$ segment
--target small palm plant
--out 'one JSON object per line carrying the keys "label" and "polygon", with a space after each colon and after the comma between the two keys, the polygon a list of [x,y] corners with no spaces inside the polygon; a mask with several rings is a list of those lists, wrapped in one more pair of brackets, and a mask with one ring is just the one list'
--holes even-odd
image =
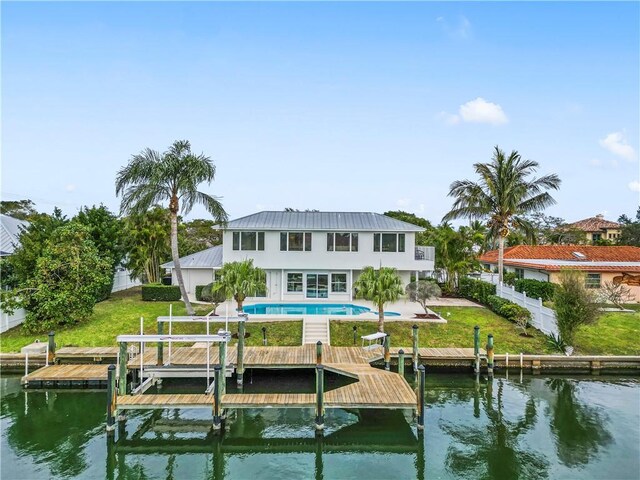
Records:
{"label": "small palm plant", "polygon": [[217,274],[218,279],[213,286],[213,291],[223,291],[226,299],[233,298],[237,303],[237,311],[242,313],[244,300],[248,297],[257,295],[266,292],[266,272],[260,268],[254,266],[252,258],[247,260],[225,263]]}
{"label": "small palm plant", "polygon": [[378,332],[384,332],[384,305],[387,303],[397,301],[403,293],[402,283],[400,278],[397,273],[396,269],[388,267],[381,267],[378,271],[369,265],[363,269],[360,275],[354,284],[354,287],[357,293],[357,297],[373,302],[378,309]]}

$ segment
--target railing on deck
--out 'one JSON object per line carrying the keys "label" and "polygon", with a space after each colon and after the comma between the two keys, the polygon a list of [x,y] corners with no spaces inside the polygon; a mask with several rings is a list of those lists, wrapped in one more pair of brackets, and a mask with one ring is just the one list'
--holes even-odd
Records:
{"label": "railing on deck", "polygon": [[419,260],[434,261],[435,257],[435,248],[431,246],[415,246],[415,260]]}

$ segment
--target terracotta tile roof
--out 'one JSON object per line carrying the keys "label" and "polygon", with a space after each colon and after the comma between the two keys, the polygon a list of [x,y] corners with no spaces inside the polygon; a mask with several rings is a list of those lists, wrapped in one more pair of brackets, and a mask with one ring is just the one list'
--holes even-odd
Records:
{"label": "terracotta tile roof", "polygon": [[505,260],[505,265],[516,267],[528,268],[532,269],[548,271],[558,271],[566,269],[577,270],[581,270],[589,272],[608,272],[631,273],[640,272],[640,265],[626,265],[622,262],[620,266],[602,265],[592,265],[588,263],[575,262],[575,265],[537,264],[524,261],[510,260]]}
{"label": "terracotta tile roof", "polygon": [[619,223],[611,221],[605,219],[600,215],[596,216],[585,219],[566,225],[565,229],[566,228],[570,228],[580,230],[586,232],[598,232],[602,230],[611,229],[618,229],[622,227]]}
{"label": "terracotta tile roof", "polygon": [[[514,260],[541,259],[575,261],[580,261],[629,262],[640,262],[640,247],[626,246],[602,246],[580,245],[519,245],[512,247],[506,248],[504,254],[505,260],[509,259]],[[496,263],[498,259],[498,250],[492,250],[482,255],[479,259],[481,262],[492,263]],[[585,256],[582,260],[578,258],[574,255],[575,251]]]}

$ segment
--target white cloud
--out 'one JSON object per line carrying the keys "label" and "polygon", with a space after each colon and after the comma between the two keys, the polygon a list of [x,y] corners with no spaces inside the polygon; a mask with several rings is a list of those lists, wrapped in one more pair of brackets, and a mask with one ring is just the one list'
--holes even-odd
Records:
{"label": "white cloud", "polygon": [[440,16],[435,19],[441,26],[442,30],[449,36],[453,38],[462,39],[466,39],[471,37],[472,33],[472,26],[470,21],[464,16],[460,16],[458,20],[455,24],[450,24],[445,17]]}
{"label": "white cloud", "polygon": [[418,208],[418,212],[420,213],[424,213],[425,211],[425,204],[421,203],[422,204],[419,204]]}
{"label": "white cloud", "polygon": [[460,105],[458,110],[458,114],[451,114],[443,111],[438,114],[438,118],[448,125],[455,125],[461,122],[472,123],[484,123],[494,125],[500,125],[508,123],[508,117],[500,105],[486,100],[480,97]]}
{"label": "white cloud", "polygon": [[408,207],[411,203],[411,199],[407,198],[401,198],[396,201],[396,205],[399,207],[403,207],[404,208]]}
{"label": "white cloud", "polygon": [[634,150],[628,143],[623,132],[614,132],[609,134],[603,139],[599,140],[599,144],[604,148],[616,155],[630,161],[634,160],[636,155]]}
{"label": "white cloud", "polygon": [[68,192],[74,192],[76,189],[76,185],[74,184],[68,184],[65,186],[65,190]]}
{"label": "white cloud", "polygon": [[640,192],[640,181],[636,180],[629,182],[628,187],[631,190],[635,192]]}
{"label": "white cloud", "polygon": [[606,162],[598,158],[593,158],[589,161],[589,165],[595,168],[605,168],[609,166],[614,169],[618,167],[619,163],[617,159],[613,158]]}

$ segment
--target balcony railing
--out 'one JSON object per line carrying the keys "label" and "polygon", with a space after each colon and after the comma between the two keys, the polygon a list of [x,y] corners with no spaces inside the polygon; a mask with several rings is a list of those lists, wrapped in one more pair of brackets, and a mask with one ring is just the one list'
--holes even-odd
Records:
{"label": "balcony railing", "polygon": [[415,246],[415,260],[419,260],[434,261],[435,259],[435,247],[429,246]]}

